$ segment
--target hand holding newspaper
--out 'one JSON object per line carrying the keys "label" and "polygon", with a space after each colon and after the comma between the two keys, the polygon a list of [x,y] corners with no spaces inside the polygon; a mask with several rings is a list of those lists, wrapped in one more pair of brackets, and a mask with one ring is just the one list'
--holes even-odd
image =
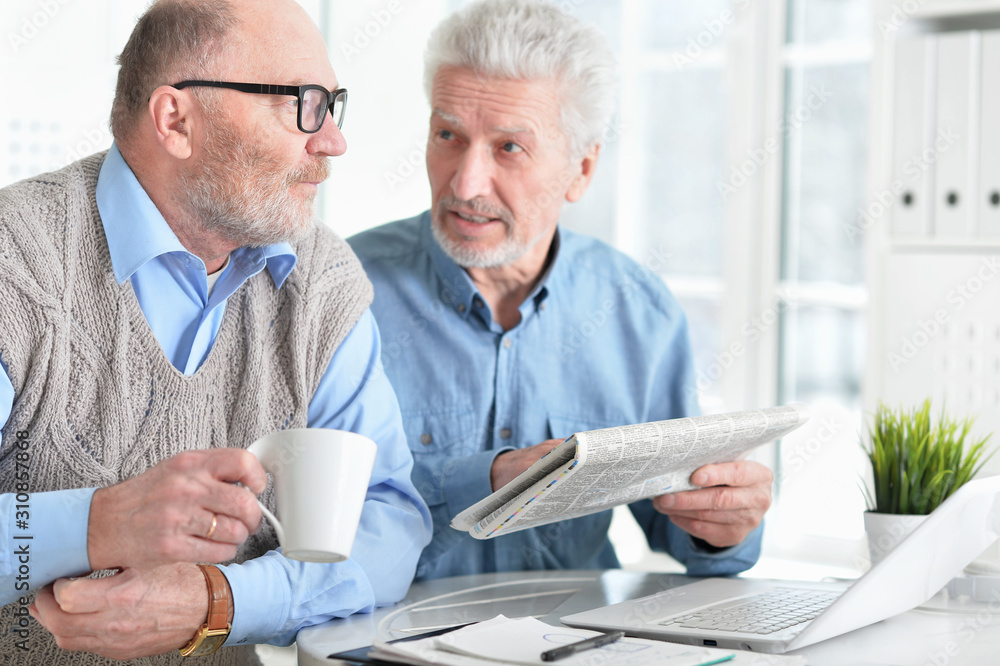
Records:
{"label": "hand holding newspaper", "polygon": [[458,514],[450,525],[480,540],[520,530],[586,515],[661,494],[694,489],[689,479],[694,470],[707,464],[733,461],[743,457],[753,448],[782,437],[805,423],[810,415],[804,405],[789,405],[764,409],[694,417],[609,428],[574,434],[501,489]]}

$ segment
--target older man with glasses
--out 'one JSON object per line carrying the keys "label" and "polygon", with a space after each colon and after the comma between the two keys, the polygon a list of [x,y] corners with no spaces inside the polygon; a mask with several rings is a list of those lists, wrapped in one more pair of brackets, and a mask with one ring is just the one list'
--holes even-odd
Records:
{"label": "older man with glasses", "polygon": [[[412,457],[406,445],[396,397],[379,365],[379,336],[370,310],[371,286],[347,244],[313,220],[317,187],[328,175],[328,159],[346,151],[342,127],[348,91],[339,86],[320,33],[293,0],[160,0],[142,16],[123,52],[111,123],[116,144],[108,151],[0,190],[0,514],[1,662],[5,664],[88,665],[149,656],[136,663],[165,665],[195,654],[212,664],[257,664],[251,643],[289,644],[301,627],[396,601],[404,595],[430,531],[430,514],[410,480]],[[378,451],[351,559],[337,564],[308,564],[285,559],[253,498],[267,486],[266,472],[244,448],[268,432],[293,427],[323,427],[359,432],[378,442]],[[78,578],[105,569],[105,576]]]}
{"label": "older man with glasses", "polygon": [[[613,106],[613,59],[600,34],[552,4],[527,0],[486,0],[457,11],[433,32],[426,52],[425,84],[432,107],[426,159],[432,197],[430,211],[350,238],[375,287],[374,310],[385,340],[384,366],[399,396],[408,440],[415,457],[414,479],[434,515],[434,538],[420,559],[418,578],[528,569],[593,569],[619,565],[608,535],[611,511],[481,541],[448,526],[457,513],[505,484],[575,431],[688,416],[698,408],[684,311],[658,277],[604,244],[558,227],[562,204],[580,199],[591,181]],[[692,575],[734,574],[753,565],[760,551],[762,518],[770,503],[771,472],[761,464],[739,462],[702,467],[690,479],[700,489],[638,502],[630,507],[651,546],[675,556]]]}

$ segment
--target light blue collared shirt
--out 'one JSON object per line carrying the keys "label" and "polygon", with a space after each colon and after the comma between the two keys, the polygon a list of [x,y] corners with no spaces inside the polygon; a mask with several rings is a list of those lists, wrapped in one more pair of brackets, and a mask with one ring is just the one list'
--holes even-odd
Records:
{"label": "light blue collared shirt", "polygon": [[[276,550],[242,564],[222,567],[234,592],[235,614],[228,644],[261,643],[290,644],[299,628],[399,600],[408,589],[420,549],[429,541],[430,521],[427,509],[410,480],[412,458],[406,446],[395,395],[381,368],[379,333],[371,312],[366,311],[335,353],[308,407],[308,426],[346,430],[364,434],[378,443],[378,453],[351,559],[338,564],[312,564],[288,560]],[[205,264],[182,246],[114,145],[101,168],[96,195],[117,282],[130,281],[149,326],[173,365],[184,374],[193,374],[207,357],[220,327],[227,299],[249,278],[265,268],[279,289],[297,262],[289,244],[237,249],[209,295]],[[31,493],[31,590],[63,577],[89,573],[87,526],[93,489]],[[12,545],[0,557],[0,604],[7,604],[25,593],[15,589],[17,563]],[[9,515],[9,521],[0,521],[0,543],[14,544],[15,495],[0,495],[0,515]],[[15,395],[5,368],[0,373],[0,429],[7,422]]]}
{"label": "light blue collared shirt", "polygon": [[[607,534],[612,512],[608,511],[482,541],[448,527],[452,516],[491,493],[490,470],[494,459],[502,452],[591,429],[683,417],[698,413],[686,318],[678,303],[657,276],[599,241],[560,229],[555,239],[547,272],[520,306],[521,321],[507,332],[495,321],[489,306],[465,271],[446,256],[431,235],[429,212],[368,231],[348,239],[375,286],[373,309],[383,334],[382,363],[399,396],[407,439],[415,458],[414,481],[432,510],[435,534],[418,565],[418,579],[486,572],[531,569],[593,569],[619,566]],[[690,575],[729,575],[751,567],[759,555],[762,531],[758,528],[736,547],[719,550],[693,540],[645,500],[629,506],[652,547],[669,553],[685,565]]]}

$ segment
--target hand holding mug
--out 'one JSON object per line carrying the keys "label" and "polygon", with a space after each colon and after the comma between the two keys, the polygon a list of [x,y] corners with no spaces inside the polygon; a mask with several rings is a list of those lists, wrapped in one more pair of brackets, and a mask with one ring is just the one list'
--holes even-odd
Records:
{"label": "hand holding mug", "polygon": [[308,428],[277,431],[257,440],[248,449],[274,478],[276,505],[280,520],[258,501],[260,509],[273,525],[285,557],[310,562],[340,562],[349,557],[365,500],[377,449],[372,440],[360,434],[329,429]]}

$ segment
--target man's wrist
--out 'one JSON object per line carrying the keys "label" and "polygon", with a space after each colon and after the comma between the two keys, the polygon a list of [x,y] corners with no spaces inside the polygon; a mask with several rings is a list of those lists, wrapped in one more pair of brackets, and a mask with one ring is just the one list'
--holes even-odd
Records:
{"label": "man's wrist", "polygon": [[182,657],[207,656],[215,653],[227,640],[232,627],[233,611],[233,595],[227,579],[218,567],[212,565],[198,564],[199,568],[204,577],[208,600],[205,622],[201,625],[187,644],[179,649]]}
{"label": "man's wrist", "polygon": [[[114,517],[117,513],[113,497],[113,486],[97,489],[92,496],[87,529],[87,554],[92,570],[110,569],[125,563],[123,562],[112,562],[105,555],[109,531],[105,529],[105,521]],[[120,551],[120,548],[112,548],[112,552]]]}

